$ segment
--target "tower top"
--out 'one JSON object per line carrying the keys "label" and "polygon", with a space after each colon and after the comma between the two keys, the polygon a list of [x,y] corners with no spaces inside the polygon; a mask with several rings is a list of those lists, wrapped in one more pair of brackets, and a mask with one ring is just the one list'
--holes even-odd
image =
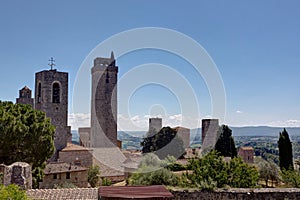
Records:
{"label": "tower top", "polygon": [[53,70],[53,66],[57,66],[54,64],[55,60],[53,58],[52,56],[48,61],[51,62],[47,64],[51,67],[51,70]]}
{"label": "tower top", "polygon": [[117,67],[116,64],[116,63],[113,51],[111,52],[111,56],[106,58],[100,57],[95,58],[94,61],[94,67],[97,66],[104,69],[104,68],[111,67]]}
{"label": "tower top", "polygon": [[114,54],[112,50],[111,54],[111,58],[109,59],[114,60],[116,60],[114,58]]}

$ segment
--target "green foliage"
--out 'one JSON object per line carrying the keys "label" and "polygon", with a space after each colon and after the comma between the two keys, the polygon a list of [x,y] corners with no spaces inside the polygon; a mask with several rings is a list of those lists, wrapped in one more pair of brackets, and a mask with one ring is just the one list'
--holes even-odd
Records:
{"label": "green foliage", "polygon": [[286,185],[287,183],[287,186],[291,187],[298,188],[300,187],[300,172],[295,170],[287,170],[283,168],[282,171],[281,175],[282,177],[283,183],[284,181]]}
{"label": "green foliage", "polygon": [[13,184],[6,186],[0,184],[0,200],[28,200],[28,197],[26,196],[26,192],[23,190],[18,186]]}
{"label": "green foliage", "polygon": [[112,185],[112,181],[104,177],[103,179],[102,177],[101,185],[104,186],[108,186]]}
{"label": "green foliage", "polygon": [[33,188],[38,188],[39,186],[39,181],[40,183],[43,179],[44,174],[43,170],[45,167],[45,163],[44,163],[39,167],[35,167],[32,171],[32,180]]}
{"label": "green foliage", "polygon": [[149,154],[145,154],[142,159],[139,165],[139,167],[146,166],[155,167],[159,167],[164,166],[168,163],[163,163],[156,154],[152,153],[147,153]]}
{"label": "green foliage", "polygon": [[268,187],[268,181],[271,180],[272,182],[272,187],[274,181],[278,182],[280,178],[279,177],[279,171],[277,165],[275,163],[266,161],[265,160],[261,160],[258,165],[259,173],[259,178],[265,181],[265,186]]}
{"label": "green foliage", "polygon": [[129,180],[129,185],[165,185],[176,186],[178,183],[179,178],[175,175],[169,170],[165,168],[156,169],[153,171],[151,171],[151,168],[144,166],[137,170],[137,172],[133,173]]}
{"label": "green foliage", "polygon": [[53,189],[57,189],[70,188],[77,188],[77,186],[72,183],[66,182],[65,182],[61,184],[54,184]]}
{"label": "green foliage", "polygon": [[178,137],[177,132],[176,130],[169,127],[163,127],[157,134],[148,136],[141,142],[142,150],[143,153],[148,153],[152,152],[156,154],[162,159],[166,158],[169,155],[173,156],[178,158],[184,154],[185,150],[184,148],[182,138]]}
{"label": "green foliage", "polygon": [[232,158],[237,156],[237,149],[236,149],[234,140],[232,136],[232,131],[227,125],[223,125],[219,128],[218,133],[218,139],[215,146],[215,150],[221,153],[222,156],[226,157],[230,157]]}
{"label": "green foliage", "polygon": [[33,180],[37,180],[32,185],[37,188],[37,181],[41,181],[42,171],[37,168],[44,168],[44,162],[52,156],[54,152],[54,139],[55,127],[51,124],[50,119],[46,117],[45,113],[40,111],[34,110],[30,105],[14,104],[11,102],[0,102],[0,162],[9,165],[15,162],[20,161],[29,163],[34,171],[33,176]]}
{"label": "green foliage", "polygon": [[186,173],[187,182],[190,186],[200,188],[203,190],[211,190],[216,187],[221,188],[227,185],[231,187],[255,187],[257,183],[258,179],[258,174],[257,170],[253,167],[246,164],[239,158],[234,158],[228,163],[224,162],[222,156],[216,151],[211,151],[202,158],[194,159],[189,161],[188,168],[192,170],[192,173]]}
{"label": "green foliage", "polygon": [[228,166],[228,180],[227,184],[231,187],[238,188],[248,188],[255,187],[257,184],[259,176],[258,172],[254,166],[251,166],[246,163],[243,162],[240,157],[236,158],[232,158]]}
{"label": "green foliage", "polygon": [[161,161],[158,157],[158,156],[152,153],[147,153],[143,158],[141,162],[137,171],[130,176],[129,182],[128,180],[129,185],[162,185],[160,184],[173,186],[177,185],[179,180],[177,176],[175,175],[169,170],[165,168],[169,162],[174,160],[175,159],[171,157],[167,157],[165,160]]}
{"label": "green foliage", "polygon": [[283,131],[278,134],[280,134],[278,142],[279,154],[279,165],[281,170],[286,169],[284,170],[294,169],[293,166],[293,159],[292,148],[292,144],[290,140],[289,136],[285,128]]}
{"label": "green foliage", "polygon": [[186,166],[185,166],[182,164],[174,162],[175,163],[172,163],[166,166],[166,168],[172,171],[182,171],[187,169]]}
{"label": "green foliage", "polygon": [[99,179],[100,171],[100,167],[96,165],[95,166],[91,166],[88,171],[88,181],[91,186],[92,187],[96,187],[98,183]]}
{"label": "green foliage", "polygon": [[203,186],[207,184],[210,185],[214,185],[217,187],[222,187],[226,184],[227,180],[227,169],[226,164],[227,163],[223,162],[223,157],[220,156],[218,152],[214,151],[211,151],[202,158],[194,159],[190,160],[189,163],[188,168],[194,172],[190,174],[187,174],[187,177],[190,181],[193,186],[196,187],[204,189],[209,189],[207,188],[203,188]]}

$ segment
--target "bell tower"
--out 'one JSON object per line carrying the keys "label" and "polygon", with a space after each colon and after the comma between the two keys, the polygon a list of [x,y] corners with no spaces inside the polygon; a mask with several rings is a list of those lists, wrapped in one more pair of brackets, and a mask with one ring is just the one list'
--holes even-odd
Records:
{"label": "bell tower", "polygon": [[70,126],[67,125],[68,123],[68,72],[60,72],[53,68],[54,64],[53,62],[53,58],[51,58],[50,62],[51,69],[38,72],[35,75],[35,109],[45,112],[47,117],[51,118],[51,122],[56,128],[55,136],[54,141],[56,152],[53,158],[54,160],[57,159],[58,152],[66,146],[68,141],[71,141],[71,135]]}

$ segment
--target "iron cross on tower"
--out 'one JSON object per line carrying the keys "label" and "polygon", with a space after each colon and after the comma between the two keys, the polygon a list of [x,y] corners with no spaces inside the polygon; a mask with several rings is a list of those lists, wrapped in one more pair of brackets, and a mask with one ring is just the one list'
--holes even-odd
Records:
{"label": "iron cross on tower", "polygon": [[54,62],[56,61],[52,58],[54,57],[51,57],[49,60],[50,63],[48,64],[51,68],[51,70],[53,70],[53,66],[55,66]]}

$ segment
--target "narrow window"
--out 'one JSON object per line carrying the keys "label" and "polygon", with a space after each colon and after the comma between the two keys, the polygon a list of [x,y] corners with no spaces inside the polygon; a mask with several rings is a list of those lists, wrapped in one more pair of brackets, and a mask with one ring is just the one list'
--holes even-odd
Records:
{"label": "narrow window", "polygon": [[59,83],[54,83],[52,89],[52,102],[55,103],[60,103],[60,87]]}
{"label": "narrow window", "polygon": [[37,97],[38,99],[38,103],[42,102],[41,101],[41,83],[39,83],[38,86],[38,93]]}
{"label": "narrow window", "polygon": [[66,179],[70,179],[70,172],[67,172],[66,175]]}
{"label": "narrow window", "polygon": [[57,174],[53,174],[53,179],[57,179]]}

